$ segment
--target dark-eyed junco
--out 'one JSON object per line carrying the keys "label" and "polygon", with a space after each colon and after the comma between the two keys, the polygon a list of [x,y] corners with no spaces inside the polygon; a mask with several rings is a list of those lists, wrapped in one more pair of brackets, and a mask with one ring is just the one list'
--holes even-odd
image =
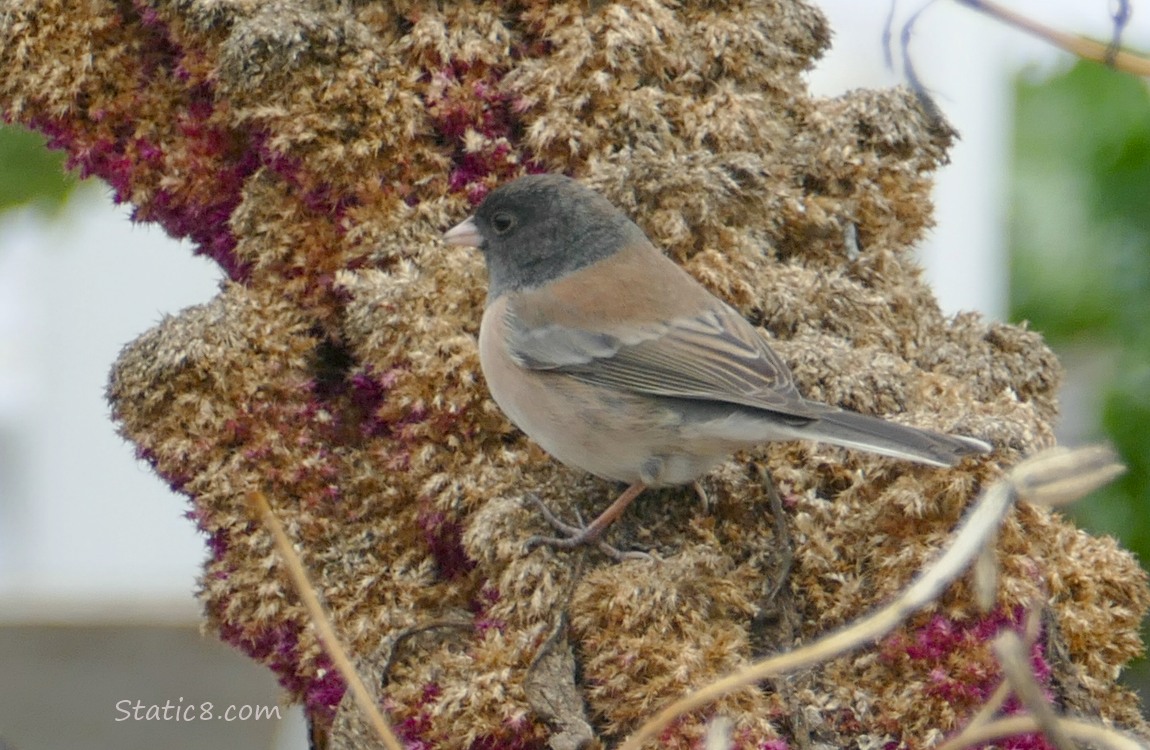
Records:
{"label": "dark-eyed junco", "polygon": [[688,484],[715,467],[737,450],[768,441],[803,439],[819,441],[936,466],[951,466],[965,455],[990,451],[987,442],[924,431],[804,399],[794,385],[792,375],[759,331],[665,256],[650,242],[641,229],[604,197],[573,179],[557,175],[530,175],[493,190],[473,215],[445,233],[447,244],[478,247],[484,255],[489,276],[488,296],[479,336],[480,361],[492,396],[510,420],[560,462],[631,486],[580,534],[557,542],[566,548],[595,540],[645,487]]}

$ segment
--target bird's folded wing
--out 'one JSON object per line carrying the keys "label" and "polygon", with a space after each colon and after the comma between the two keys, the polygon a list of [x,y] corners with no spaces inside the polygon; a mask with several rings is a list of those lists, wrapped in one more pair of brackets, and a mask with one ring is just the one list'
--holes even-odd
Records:
{"label": "bird's folded wing", "polygon": [[559,371],[590,384],[608,386],[646,395],[731,403],[801,418],[817,418],[821,412],[798,395],[788,369],[755,328],[732,309],[724,305],[711,308],[694,317],[647,323],[634,327],[597,331],[554,324],[527,326],[509,304],[504,321],[509,350],[518,364],[528,369]]}

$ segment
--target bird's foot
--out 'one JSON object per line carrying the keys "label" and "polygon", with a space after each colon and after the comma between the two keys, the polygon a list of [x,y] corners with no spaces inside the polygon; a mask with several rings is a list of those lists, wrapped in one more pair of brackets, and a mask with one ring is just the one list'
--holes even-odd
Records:
{"label": "bird's foot", "polygon": [[562,520],[536,496],[532,494],[527,497],[536,507],[545,520],[555,529],[566,536],[560,537],[549,537],[538,535],[530,537],[526,543],[528,551],[544,546],[556,549],[574,550],[580,547],[593,545],[601,552],[611,559],[617,562],[634,559],[652,559],[649,554],[637,551],[621,551],[599,539],[601,530],[593,526],[584,525],[576,510],[578,525],[572,525]]}

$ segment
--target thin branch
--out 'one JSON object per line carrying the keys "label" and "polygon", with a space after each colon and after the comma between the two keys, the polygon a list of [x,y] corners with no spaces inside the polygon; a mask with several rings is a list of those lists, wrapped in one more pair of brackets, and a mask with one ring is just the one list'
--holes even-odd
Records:
{"label": "thin branch", "polygon": [[1107,53],[1106,64],[1113,67],[1115,55],[1120,51],[1122,35],[1128,25],[1132,15],[1132,8],[1128,0],[1117,0],[1112,15],[1114,26],[1112,36]]}
{"label": "thin branch", "polygon": [[984,704],[953,741],[959,741],[969,732],[973,732],[977,729],[994,721],[994,717],[1005,704],[1011,694],[1011,687],[1007,681],[1003,680]]}
{"label": "thin branch", "polygon": [[[1106,449],[1087,448],[1077,451],[1058,449],[1043,452],[1021,463],[1004,478],[990,487],[972,508],[941,555],[888,606],[811,644],[752,664],[672,703],[645,723],[623,743],[619,750],[638,750],[644,742],[654,738],[676,718],[701,708],[733,692],[768,678],[820,663],[877,640],[891,631],[913,613],[936,599],[946,587],[962,573],[996,531],[1005,515],[1016,500],[1059,498],[1064,494],[1069,473],[1080,472],[1075,488],[1094,488],[1101,480],[1113,477],[1114,454]],[[1083,481],[1081,474],[1089,475],[1093,481]]]}
{"label": "thin branch", "polygon": [[926,114],[935,124],[945,121],[941,111],[919,77],[910,53],[910,44],[914,27],[920,17],[937,0],[927,0],[906,22],[903,26],[900,35],[900,40],[903,56],[903,68],[909,85],[923,107]]}
{"label": "thin branch", "polygon": [[893,30],[894,21],[896,10],[897,0],[890,0],[887,16],[884,23],[882,38],[882,45],[884,56],[884,62],[887,69],[893,71],[894,67],[892,48]]}
{"label": "thin branch", "polygon": [[400,649],[406,641],[420,634],[439,629],[449,629],[470,630],[474,629],[474,622],[465,620],[451,619],[440,619],[407,628],[395,635],[387,652],[387,656],[379,670],[378,679],[381,685],[387,686],[391,670],[398,656]]}
{"label": "thin branch", "polygon": [[1118,70],[1141,76],[1150,76],[1150,59],[1117,48],[1120,34],[1130,15],[1129,7],[1123,0],[1113,15],[1115,22],[1115,32],[1111,44],[1104,44],[1076,35],[1062,32],[988,0],[954,0],[959,3],[1048,42],[1081,58],[1106,64]]}
{"label": "thin branch", "polygon": [[1077,746],[1062,726],[1056,712],[1047,700],[1030,664],[1029,649],[1016,632],[1007,630],[995,637],[992,645],[1003,672],[1015,695],[1033,718],[1042,734],[1059,750],[1077,750]]}
{"label": "thin branch", "polygon": [[291,579],[307,611],[321,643],[350,690],[358,707],[388,750],[405,750],[384,717],[368,689],[359,676],[341,643],[326,613],[288,536],[279,520],[275,515],[263,493],[259,491],[252,491],[247,494],[247,502],[271,533]]}
{"label": "thin branch", "polygon": [[[938,746],[935,750],[964,750],[1018,735],[1032,734],[1041,730],[1034,716],[1028,715],[1017,715],[999,719],[985,724],[973,732],[963,734]],[[1080,719],[1066,718],[1059,718],[1057,722],[1061,730],[1074,740],[1110,750],[1150,750],[1150,745],[1128,734]]]}

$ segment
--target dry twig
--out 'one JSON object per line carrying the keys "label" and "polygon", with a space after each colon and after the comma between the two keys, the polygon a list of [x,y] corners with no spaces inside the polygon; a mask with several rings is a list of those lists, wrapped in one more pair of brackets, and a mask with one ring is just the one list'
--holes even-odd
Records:
{"label": "dry twig", "polygon": [[943,590],[961,574],[994,536],[1002,520],[1017,500],[1046,504],[1058,504],[1072,496],[1079,497],[1111,480],[1122,470],[1111,450],[1105,447],[1089,447],[1076,450],[1057,448],[1044,451],[1018,465],[1003,479],[991,486],[972,507],[947,546],[935,561],[892,602],[884,608],[810,644],[754,663],[674,702],[645,723],[622,744],[619,750],[637,750],[678,717],[701,708],[730,693],[768,678],[827,661],[883,637],[913,613],[936,599]]}
{"label": "dry twig", "polygon": [[326,613],[288,536],[262,492],[252,491],[247,494],[248,503],[271,533],[291,579],[307,611],[320,641],[351,692],[359,709],[368,720],[380,739],[388,750],[403,750],[403,746],[382,714],[372,695],[360,677],[342,645]]}

